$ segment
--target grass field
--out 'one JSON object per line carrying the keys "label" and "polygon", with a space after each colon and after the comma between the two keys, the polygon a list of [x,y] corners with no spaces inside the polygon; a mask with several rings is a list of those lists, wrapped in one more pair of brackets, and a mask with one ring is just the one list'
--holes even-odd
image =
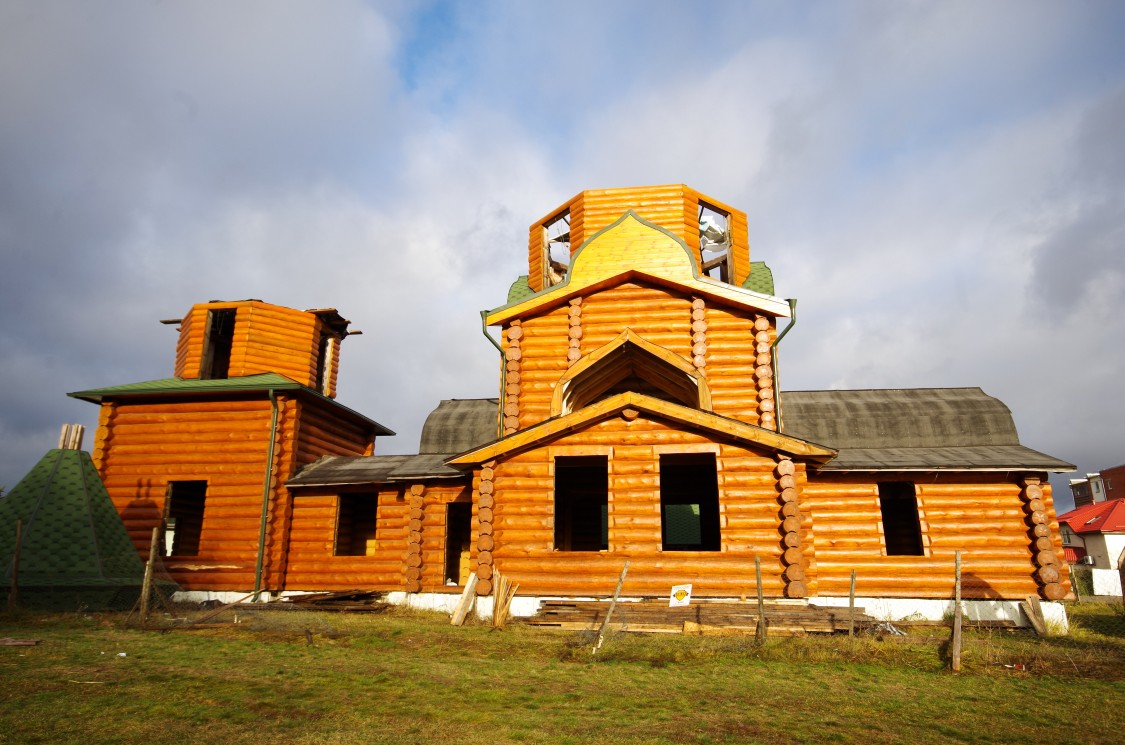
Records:
{"label": "grass field", "polygon": [[444,616],[401,611],[362,615],[280,611],[240,612],[239,624],[209,630],[163,632],[124,627],[120,615],[0,616],[0,636],[43,640],[36,647],[0,647],[0,742],[85,743],[431,743],[581,743],[868,742],[1119,743],[1125,738],[1125,618],[1115,607],[1086,605],[1071,609],[1073,635],[1040,640],[1023,632],[968,631],[962,674],[949,674],[943,655],[947,630],[937,629],[894,639],[830,637],[771,639],[761,647],[748,638],[614,635],[593,661],[587,636],[520,626],[497,631],[482,625],[452,629]]}

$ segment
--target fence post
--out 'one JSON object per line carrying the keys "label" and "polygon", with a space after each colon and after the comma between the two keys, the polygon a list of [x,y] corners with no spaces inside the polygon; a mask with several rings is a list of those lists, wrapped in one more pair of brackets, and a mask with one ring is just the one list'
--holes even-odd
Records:
{"label": "fence post", "polygon": [[592,655],[596,654],[602,645],[605,633],[607,629],[614,610],[628,570],[630,562],[626,561],[622,570],[609,607],[607,611],[606,616],[600,628],[593,648],[591,652]]}
{"label": "fence post", "polygon": [[755,564],[757,587],[758,615],[758,622],[756,632],[756,640],[760,643],[764,643],[767,636],[767,624],[765,614],[760,558],[755,554]]}
{"label": "fence post", "polygon": [[951,667],[954,672],[959,672],[961,668],[962,617],[961,600],[961,553],[958,549],[955,553],[955,603],[953,621],[953,630],[951,648]]}
{"label": "fence post", "polygon": [[157,543],[160,537],[160,526],[154,526],[152,530],[152,539],[150,545],[148,560],[145,567],[143,578],[140,602],[140,615],[142,624],[147,624],[149,616],[150,604],[150,597],[152,590],[152,578],[157,550]]}
{"label": "fence post", "polygon": [[856,576],[856,570],[852,569],[850,577],[849,602],[849,629],[848,634],[850,638],[854,635],[855,619],[855,598]]}

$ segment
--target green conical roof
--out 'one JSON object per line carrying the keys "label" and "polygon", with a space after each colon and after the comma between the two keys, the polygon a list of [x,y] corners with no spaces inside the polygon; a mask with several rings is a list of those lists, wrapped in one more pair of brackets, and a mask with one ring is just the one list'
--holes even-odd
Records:
{"label": "green conical roof", "polygon": [[144,573],[144,566],[87,452],[79,450],[56,449],[48,452],[39,462],[0,502],[0,558],[4,591],[11,585],[17,521],[22,520],[23,530],[20,548],[18,581],[21,600],[29,607],[95,610],[132,604],[138,596]]}

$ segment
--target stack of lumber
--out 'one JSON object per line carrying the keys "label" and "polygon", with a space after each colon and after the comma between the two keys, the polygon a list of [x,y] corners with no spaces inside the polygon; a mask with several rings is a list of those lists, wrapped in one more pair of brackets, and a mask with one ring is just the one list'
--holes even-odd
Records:
{"label": "stack of lumber", "polygon": [[277,605],[288,605],[307,610],[336,611],[357,611],[380,612],[389,607],[382,601],[386,593],[382,592],[362,590],[345,590],[347,591],[307,593],[285,597],[281,604],[270,604],[266,607]]}
{"label": "stack of lumber", "polygon": [[[754,633],[758,623],[757,604],[748,602],[700,602],[684,607],[668,607],[668,600],[645,600],[637,602],[619,602],[616,606],[610,627],[616,630],[644,633],[684,633],[691,634]],[[810,605],[766,602],[765,613],[770,634],[797,636],[813,633],[847,632],[849,624],[848,608],[830,608]],[[596,630],[604,619],[610,603],[602,601],[545,601],[536,615],[525,622],[532,625],[570,630]],[[854,615],[857,629],[873,626],[876,620],[857,610]]]}

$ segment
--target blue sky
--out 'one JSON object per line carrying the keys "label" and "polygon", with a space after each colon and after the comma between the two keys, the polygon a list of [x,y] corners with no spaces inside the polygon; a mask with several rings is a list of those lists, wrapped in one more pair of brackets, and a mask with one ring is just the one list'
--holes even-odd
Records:
{"label": "blue sky", "polygon": [[401,433],[378,444],[381,452],[411,452],[426,414],[442,398],[496,395],[495,352],[480,335],[478,310],[500,304],[512,279],[525,271],[526,226],[581,189],[683,182],[749,213],[752,258],[772,265],[780,295],[799,298],[800,325],[785,340],[781,377],[786,388],[978,386],[1010,405],[1025,444],[1093,470],[1124,462],[1125,290],[1125,6],[1115,2],[434,2],[39,3],[0,2],[0,293],[0,484],[11,487],[55,440],[61,422],[96,423],[96,407],[66,398],[67,391],[169,376],[176,332],[157,323],[207,299],[255,297],[300,308],[335,306],[366,333],[344,345],[339,399]]}

